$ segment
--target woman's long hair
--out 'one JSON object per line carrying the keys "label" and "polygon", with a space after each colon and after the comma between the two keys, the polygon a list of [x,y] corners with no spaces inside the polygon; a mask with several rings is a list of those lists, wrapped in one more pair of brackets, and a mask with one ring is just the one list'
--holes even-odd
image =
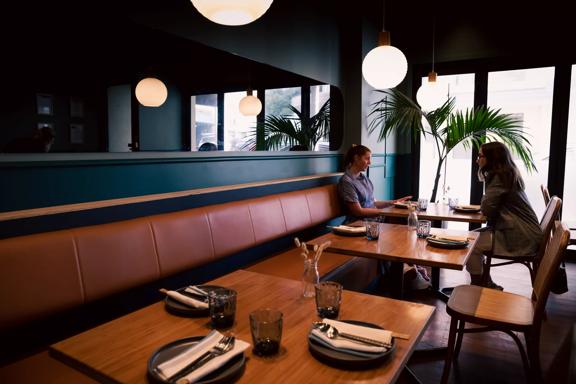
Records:
{"label": "woman's long hair", "polygon": [[510,152],[506,146],[500,142],[490,142],[482,145],[481,148],[486,161],[485,166],[478,170],[480,180],[490,182],[497,174],[507,190],[524,190],[525,185],[520,173],[513,160]]}
{"label": "woman's long hair", "polygon": [[347,152],[344,158],[344,165],[345,169],[349,167],[354,161],[355,156],[364,156],[367,152],[371,152],[369,148],[363,145],[353,145]]}

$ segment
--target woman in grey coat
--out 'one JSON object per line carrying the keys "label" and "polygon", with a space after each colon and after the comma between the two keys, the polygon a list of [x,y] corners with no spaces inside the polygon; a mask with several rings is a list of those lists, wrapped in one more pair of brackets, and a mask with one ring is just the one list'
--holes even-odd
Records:
{"label": "woman in grey coat", "polygon": [[[524,191],[525,185],[507,147],[499,142],[492,142],[481,145],[477,161],[479,168],[478,176],[485,184],[485,191],[481,204],[482,213],[487,217],[489,226],[494,228],[494,253],[498,255],[513,256],[531,256],[536,254],[543,236],[538,219],[528,200]],[[481,234],[466,266],[471,278],[471,284],[480,285],[482,281],[483,263],[483,252],[492,249],[492,232],[485,231]],[[486,283],[489,288],[503,289],[497,285],[491,279]]]}

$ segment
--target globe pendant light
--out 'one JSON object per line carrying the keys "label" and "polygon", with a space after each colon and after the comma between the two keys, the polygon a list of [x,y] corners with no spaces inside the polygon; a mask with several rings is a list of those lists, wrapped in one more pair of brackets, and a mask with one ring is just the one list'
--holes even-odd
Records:
{"label": "globe pendant light", "polygon": [[432,47],[432,71],[429,72],[427,81],[422,83],[421,87],[417,90],[416,99],[421,108],[426,111],[432,111],[442,106],[448,97],[448,88],[446,83],[437,80],[437,74],[434,70],[435,48],[435,22],[433,22],[433,29],[432,38],[433,42]]}
{"label": "globe pendant light", "polygon": [[[362,64],[362,73],[364,78],[368,84],[377,89],[386,89],[395,87],[402,82],[406,75],[408,67],[407,61],[405,55],[397,48],[390,45],[390,33],[384,30],[379,33],[379,42],[378,46],[370,51],[365,57]],[[385,10],[385,2],[382,9]],[[385,18],[383,14],[383,25]]]}
{"label": "globe pendant light", "polygon": [[239,110],[243,115],[248,116],[256,116],[261,112],[262,108],[262,103],[257,97],[252,95],[252,91],[253,90],[249,89],[246,96],[240,100],[239,105]]}
{"label": "globe pendant light", "polygon": [[262,16],[272,4],[273,0],[191,0],[194,7],[205,17],[211,21],[222,25],[233,26],[245,25],[254,21]]}
{"label": "globe pendant light", "polygon": [[163,82],[156,78],[149,77],[141,80],[137,85],[135,89],[135,94],[137,99],[143,106],[152,107],[159,107],[166,101],[168,93],[167,88]]}

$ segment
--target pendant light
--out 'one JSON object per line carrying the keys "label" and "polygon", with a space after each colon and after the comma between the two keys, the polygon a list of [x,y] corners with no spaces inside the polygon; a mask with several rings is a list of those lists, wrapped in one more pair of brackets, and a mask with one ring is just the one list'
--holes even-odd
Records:
{"label": "pendant light", "polygon": [[433,42],[432,47],[432,70],[428,75],[428,79],[424,80],[416,95],[416,99],[421,108],[426,111],[432,111],[442,106],[448,97],[448,93],[447,84],[437,80],[437,74],[434,70],[435,48],[435,21],[433,21],[433,29],[432,38]]}
{"label": "pendant light", "polygon": [[272,4],[273,0],[191,0],[194,7],[205,17],[211,21],[221,25],[234,26],[249,24],[262,16]]}
{"label": "pendant light", "polygon": [[[379,33],[379,42],[378,46],[370,51],[365,57],[362,64],[362,73],[364,78],[368,84],[377,89],[386,89],[395,87],[402,82],[406,75],[408,66],[405,55],[397,48],[390,44],[390,32],[384,30],[385,18],[385,12],[383,12],[383,31]],[[383,10],[385,11],[386,6],[384,1]]]}
{"label": "pendant light", "polygon": [[152,77],[148,77],[141,80],[137,85],[135,89],[135,94],[137,99],[143,106],[152,107],[159,107],[166,101],[168,94],[167,88],[164,83],[160,80]]}
{"label": "pendant light", "polygon": [[256,116],[261,112],[262,108],[262,103],[257,97],[252,95],[252,89],[247,89],[247,96],[241,99],[239,103],[239,109],[240,113],[246,116]]}

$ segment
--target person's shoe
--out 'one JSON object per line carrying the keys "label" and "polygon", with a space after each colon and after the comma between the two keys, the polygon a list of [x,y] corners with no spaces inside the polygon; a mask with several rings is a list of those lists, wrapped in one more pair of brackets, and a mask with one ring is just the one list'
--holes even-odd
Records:
{"label": "person's shoe", "polygon": [[502,291],[503,291],[503,287],[498,285],[492,281],[491,277],[489,275],[488,279],[488,283],[483,283],[482,275],[481,274],[475,275],[477,274],[470,274],[470,278],[471,278],[470,284],[473,285],[481,286],[492,289],[496,289]]}
{"label": "person's shoe", "polygon": [[503,291],[504,288],[495,283],[490,279],[484,286],[487,288],[494,289],[501,291]]}
{"label": "person's shoe", "polygon": [[426,267],[418,265],[415,266],[418,272],[422,277],[424,279],[429,282],[431,281],[431,279],[428,273],[428,271]]}

